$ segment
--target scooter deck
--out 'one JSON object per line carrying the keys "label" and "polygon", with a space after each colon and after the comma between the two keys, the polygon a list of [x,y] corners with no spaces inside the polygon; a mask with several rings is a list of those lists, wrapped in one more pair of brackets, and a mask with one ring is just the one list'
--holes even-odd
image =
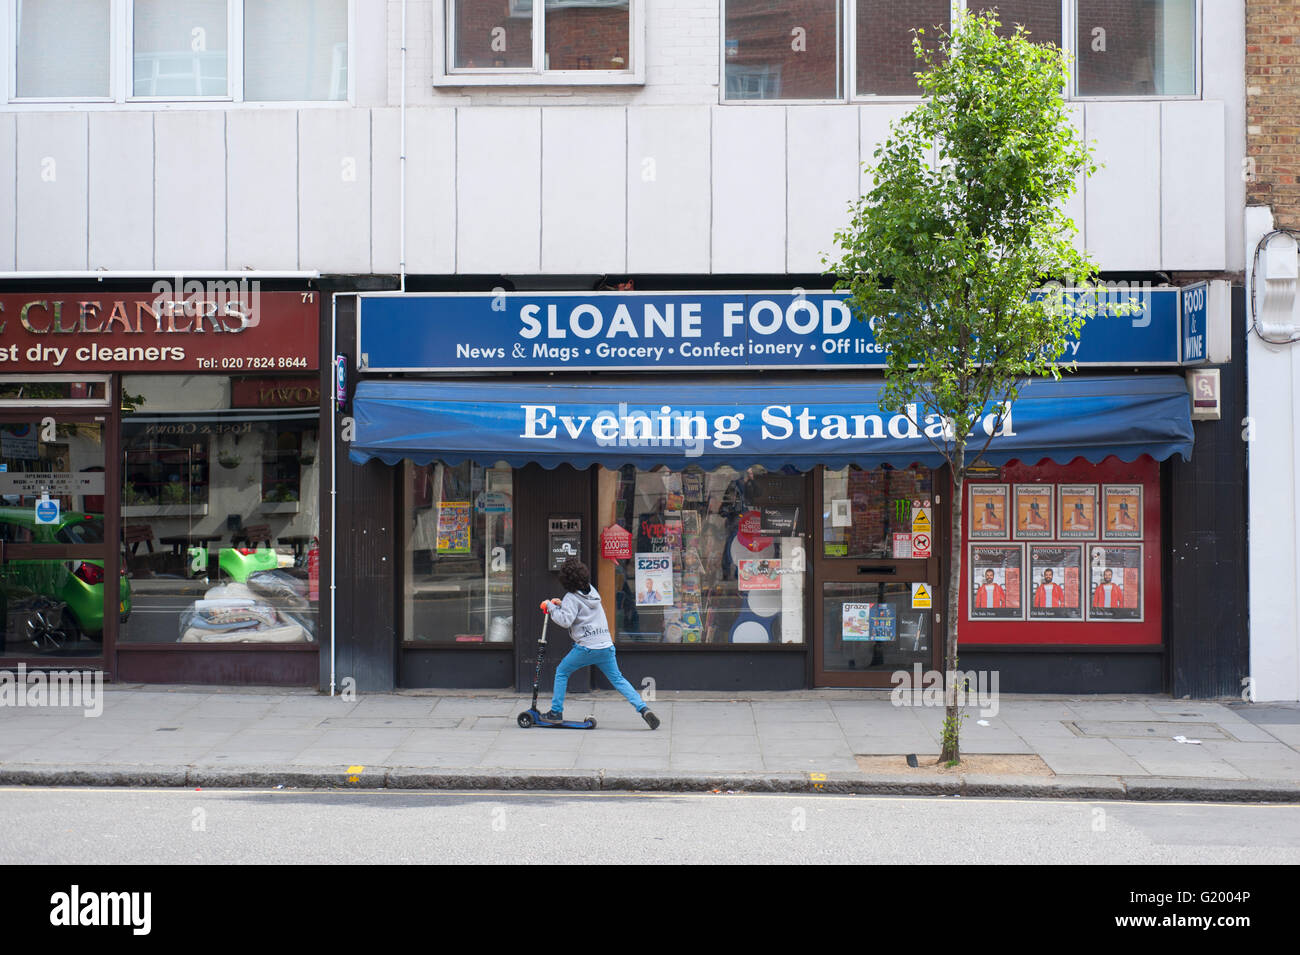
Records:
{"label": "scooter deck", "polygon": [[519,714],[516,721],[521,728],[537,727],[542,728],[571,729],[587,730],[596,728],[596,720],[591,717],[581,721],[573,720],[565,720],[557,722],[543,721],[540,711],[529,709]]}

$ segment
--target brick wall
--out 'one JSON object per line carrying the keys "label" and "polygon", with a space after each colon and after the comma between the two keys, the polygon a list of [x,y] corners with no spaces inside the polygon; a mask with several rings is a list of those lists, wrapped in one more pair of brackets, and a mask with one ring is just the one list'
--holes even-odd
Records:
{"label": "brick wall", "polygon": [[1248,0],[1246,7],[1247,165],[1247,203],[1272,206],[1276,225],[1300,229],[1300,156],[1297,151],[1300,140],[1300,6],[1293,0]]}

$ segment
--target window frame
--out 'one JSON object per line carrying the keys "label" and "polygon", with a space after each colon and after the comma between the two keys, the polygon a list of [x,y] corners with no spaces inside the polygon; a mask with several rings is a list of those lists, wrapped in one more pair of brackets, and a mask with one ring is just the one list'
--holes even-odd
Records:
{"label": "window frame", "polygon": [[244,0],[226,0],[228,13],[227,94],[222,96],[175,96],[135,95],[133,89],[134,65],[134,0],[110,0],[109,59],[109,95],[100,97],[18,97],[17,92],[17,0],[0,0],[0,40],[8,59],[4,99],[0,103],[0,111],[47,111],[64,108],[81,111],[96,111],[108,109],[133,109],[154,110],[174,105],[186,109],[259,109],[348,108],[356,104],[356,78],[357,0],[347,0],[347,84],[344,98],[335,100],[245,100],[244,95]]}
{"label": "window frame", "polygon": [[[718,49],[719,57],[718,84],[719,104],[729,106],[771,105],[775,106],[848,104],[855,105],[920,103],[923,95],[858,94],[856,87],[857,59],[858,52],[856,42],[857,0],[838,0],[844,26],[840,84],[845,93],[835,99],[731,99],[727,98],[726,57],[727,32],[726,8],[727,0],[720,0]],[[1127,102],[1197,101],[1203,98],[1204,78],[1203,0],[1194,0],[1194,49],[1193,54],[1194,92],[1189,94],[1111,95],[1082,95],[1078,93],[1078,72],[1071,66],[1066,96],[1068,102]],[[1060,0],[1061,8],[1062,35],[1055,40],[1074,61],[1078,49],[1077,0]],[[958,13],[979,5],[980,0],[949,0],[950,24]]]}
{"label": "window frame", "polygon": [[452,66],[455,37],[451,5],[457,0],[434,0],[432,87],[517,86],[644,86],[646,57],[645,0],[629,0],[629,64],[626,70],[548,70],[541,66],[545,58],[545,0],[532,0],[532,66],[527,68],[515,67],[490,67],[458,68]]}

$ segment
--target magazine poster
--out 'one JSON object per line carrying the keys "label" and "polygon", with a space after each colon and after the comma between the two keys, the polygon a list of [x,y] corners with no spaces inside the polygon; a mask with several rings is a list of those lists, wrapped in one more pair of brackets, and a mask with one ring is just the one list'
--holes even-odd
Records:
{"label": "magazine poster", "polygon": [[1082,575],[1083,546],[1079,545],[1030,545],[1029,549],[1029,565],[1030,597],[1027,617],[1032,620],[1084,620],[1082,595],[1083,590]]}
{"label": "magazine poster", "polygon": [[1142,495],[1143,489],[1141,485],[1103,485],[1103,511],[1104,523],[1101,536],[1103,540],[1140,540],[1142,536]]}
{"label": "magazine poster", "polygon": [[968,548],[968,565],[970,572],[968,598],[968,620],[998,619],[1007,620],[1023,620],[1022,589],[1024,550],[1023,545],[990,545],[970,544]]}
{"label": "magazine poster", "polygon": [[1058,538],[1064,540],[1095,540],[1098,535],[1098,485],[1063,484],[1058,487]]}
{"label": "magazine poster", "polygon": [[1098,544],[1089,547],[1089,595],[1087,617],[1088,621],[1110,621],[1141,622],[1143,618],[1143,546],[1139,544]]}
{"label": "magazine poster", "polygon": [[635,556],[636,606],[671,606],[675,604],[673,585],[673,559],[671,553],[639,553]]}
{"label": "magazine poster", "polygon": [[469,554],[471,549],[472,502],[441,502],[438,506],[437,541],[437,553],[442,554]]}
{"label": "magazine poster", "polygon": [[970,484],[970,499],[967,513],[968,519],[968,539],[1008,539],[1008,484]]}
{"label": "magazine poster", "polygon": [[1021,540],[1050,540],[1054,533],[1054,509],[1055,487],[1049,484],[1016,484],[1014,488],[1015,516],[1015,538]]}

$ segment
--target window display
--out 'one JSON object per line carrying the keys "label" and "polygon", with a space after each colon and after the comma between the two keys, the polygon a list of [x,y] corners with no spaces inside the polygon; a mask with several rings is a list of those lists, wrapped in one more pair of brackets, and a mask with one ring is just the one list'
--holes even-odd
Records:
{"label": "window display", "polygon": [[[923,468],[885,468],[865,470],[856,466],[836,471],[823,471],[823,556],[828,557],[873,558],[900,558],[912,556],[913,534],[921,532],[923,527],[914,519],[913,511],[929,507],[933,497],[933,482],[931,470]],[[906,553],[901,553],[903,539],[907,542]]]}
{"label": "window display", "polygon": [[804,642],[804,592],[806,568],[806,482],[803,474],[725,467],[707,472],[697,468],[644,471],[628,466],[616,472],[602,470],[600,480],[611,510],[606,523],[631,528],[632,558],[601,562],[611,565],[617,643],[693,644],[788,644]]}
{"label": "window display", "polygon": [[123,378],[122,461],[122,568],[130,583],[135,609],[119,631],[122,643],[315,643],[318,630],[318,383],[309,377],[138,376]]}
{"label": "window display", "polygon": [[489,469],[468,462],[455,466],[442,463],[406,466],[404,513],[408,515],[405,546],[403,642],[423,644],[510,644],[513,639],[513,472],[504,463]]}

